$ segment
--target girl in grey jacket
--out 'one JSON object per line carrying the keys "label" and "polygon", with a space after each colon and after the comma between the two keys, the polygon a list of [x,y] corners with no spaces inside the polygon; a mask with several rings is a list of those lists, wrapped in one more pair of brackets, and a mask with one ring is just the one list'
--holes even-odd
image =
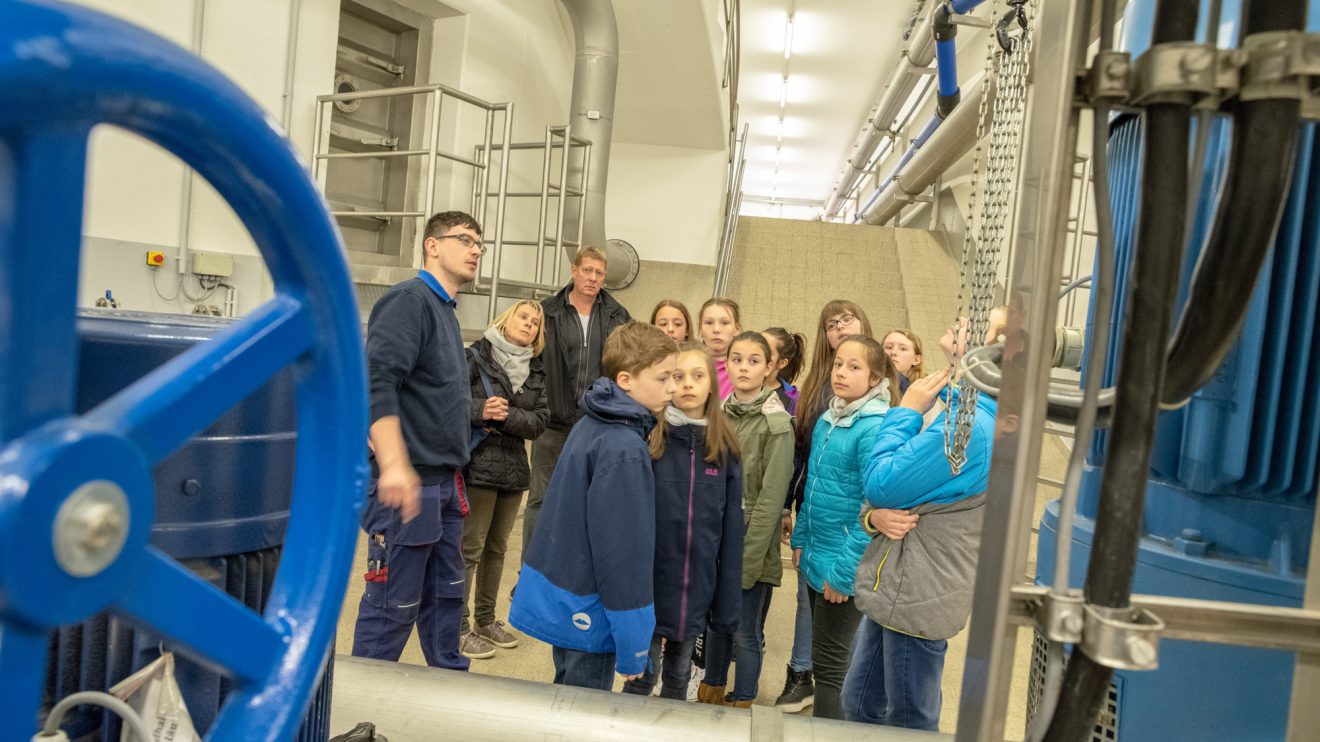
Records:
{"label": "girl in grey jacket", "polygon": [[856,572],[855,603],[865,616],[843,690],[844,715],[850,721],[938,731],[941,705],[941,681],[947,639],[959,633],[968,619],[995,422],[995,401],[984,395],[978,396],[966,463],[958,476],[952,476],[944,454],[943,415],[923,431],[923,417],[949,380],[948,370],[913,382],[897,408],[891,410],[883,422],[863,479],[867,502],[873,509],[863,515],[865,528],[874,536]]}

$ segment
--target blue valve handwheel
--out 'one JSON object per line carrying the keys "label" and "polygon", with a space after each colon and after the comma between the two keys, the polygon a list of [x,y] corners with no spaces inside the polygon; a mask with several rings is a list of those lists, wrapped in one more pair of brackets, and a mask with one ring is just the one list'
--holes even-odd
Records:
{"label": "blue valve handwheel", "polygon": [[[296,731],[332,639],[351,561],[365,482],[366,386],[358,312],[339,235],[305,167],[262,110],[222,75],[183,49],[138,28],[88,10],[40,0],[0,0],[0,739],[27,739],[34,732],[44,681],[48,630],[108,610],[171,640],[172,645],[233,677],[235,688],[207,735],[209,739],[281,740]],[[275,285],[274,298],[209,342],[200,343],[80,417],[75,414],[78,341],[75,318],[88,136],[101,123],[145,137],[173,154],[207,180],[232,207],[261,250]],[[279,569],[263,614],[258,614],[196,576],[148,543],[154,504],[151,469],[282,369],[291,366],[296,387],[297,447],[291,511]]]}

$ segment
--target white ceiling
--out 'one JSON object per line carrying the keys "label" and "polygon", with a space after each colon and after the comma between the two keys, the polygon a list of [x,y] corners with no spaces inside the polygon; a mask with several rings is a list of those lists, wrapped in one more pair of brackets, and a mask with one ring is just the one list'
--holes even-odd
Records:
{"label": "white ceiling", "polygon": [[[741,121],[749,125],[746,169],[743,182],[744,214],[765,211],[755,200],[772,197],[818,201],[825,199],[834,186],[886,78],[903,46],[902,36],[917,1],[913,0],[743,0],[739,99]],[[775,166],[781,85],[785,68],[784,52],[786,19],[791,11],[794,18],[792,52],[787,68],[789,74],[783,139],[777,176]]]}

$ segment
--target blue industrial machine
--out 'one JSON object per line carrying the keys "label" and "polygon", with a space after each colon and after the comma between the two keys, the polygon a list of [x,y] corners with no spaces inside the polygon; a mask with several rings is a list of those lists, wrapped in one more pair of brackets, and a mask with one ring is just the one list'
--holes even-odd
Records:
{"label": "blue industrial machine", "polygon": [[[297,435],[293,379],[286,369],[151,471],[156,491],[156,516],[149,542],[255,611],[262,610],[275,576],[287,524]],[[84,309],[78,316],[79,350],[77,414],[85,414],[198,342],[206,342],[233,323],[213,318]],[[122,620],[103,614],[52,632],[43,712],[74,692],[109,688],[155,658],[169,643]],[[227,678],[181,656],[174,667],[193,723],[204,734],[231,688]],[[96,707],[84,707],[65,717],[63,727],[72,739],[119,739],[121,722],[116,714]],[[298,739],[326,740],[330,677],[327,671]]]}
{"label": "blue industrial machine", "polygon": [[[1213,379],[1183,408],[1163,412],[1157,426],[1133,592],[1280,606],[1301,606],[1315,506],[1320,434],[1320,415],[1313,410],[1314,391],[1320,387],[1320,343],[1315,340],[1320,304],[1320,144],[1314,124],[1300,130],[1290,198],[1238,344]],[[1281,651],[1165,640],[1161,645],[1159,671],[1117,673],[1095,739],[1144,740],[1276,740],[1285,737],[1295,655]],[[1141,120],[1124,113],[1111,120],[1109,158],[1118,270],[1114,327],[1119,336],[1129,284],[1124,270],[1133,252],[1142,144]],[[1224,172],[1229,123],[1219,119],[1210,126],[1204,174],[1180,287],[1180,305],[1212,218]],[[1107,440],[1098,430],[1083,480],[1072,537],[1071,584],[1081,585],[1090,556]],[[1154,1],[1133,0],[1124,19],[1124,48],[1135,57],[1149,45]],[[1054,570],[1059,505],[1051,502],[1040,525],[1038,580],[1045,583]],[[1234,43],[1239,2],[1227,2],[1217,34],[1221,47]],[[1116,349],[1106,359],[1106,385],[1113,382],[1117,367]],[[1320,3],[1310,3],[1310,31],[1320,28]]]}
{"label": "blue industrial machine", "polygon": [[[0,277],[0,726],[0,740],[27,739],[37,730],[41,707],[66,690],[98,686],[152,656],[150,646],[160,642],[203,664],[183,671],[209,739],[284,740],[297,734],[330,649],[351,558],[365,478],[366,394],[358,314],[339,238],[320,195],[292,149],[259,108],[221,75],[187,52],[149,33],[97,13],[39,0],[5,2],[0,30]],[[204,328],[190,321],[150,322],[77,316],[76,301],[88,135],[102,123],[142,136],[172,153],[210,182],[245,224],[264,256],[276,289],[273,299],[238,322]]]}

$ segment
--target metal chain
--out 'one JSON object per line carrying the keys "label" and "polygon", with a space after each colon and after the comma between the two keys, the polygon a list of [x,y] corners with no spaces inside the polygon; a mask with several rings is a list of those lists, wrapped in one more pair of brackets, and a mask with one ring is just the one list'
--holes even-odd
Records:
{"label": "metal chain", "polygon": [[[978,181],[978,167],[984,134],[984,109],[987,96],[983,96],[972,175],[972,216],[965,237],[958,315],[954,323],[955,344],[961,328],[961,318],[967,317],[966,350],[980,345],[988,327],[988,316],[994,301],[1002,247],[1008,238],[1008,227],[1013,215],[1027,93],[1027,77],[1034,24],[1034,3],[1027,3],[1027,28],[1022,34],[1011,38],[1011,50],[1001,50],[995,34],[989,32],[987,42],[987,83],[994,80],[996,92],[990,123],[989,143],[986,149],[984,182]],[[945,451],[953,476],[959,474],[966,461],[966,450],[971,437],[978,391],[964,379],[959,379],[957,398],[951,399],[945,417]],[[997,1],[992,8],[990,18],[998,19]],[[962,362],[958,353],[954,363]]]}

